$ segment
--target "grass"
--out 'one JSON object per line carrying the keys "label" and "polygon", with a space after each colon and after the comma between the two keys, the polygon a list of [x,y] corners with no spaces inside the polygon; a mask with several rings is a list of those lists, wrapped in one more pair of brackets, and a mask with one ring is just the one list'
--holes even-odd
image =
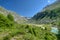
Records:
{"label": "grass", "polygon": [[[2,37],[0,36],[0,38],[1,40],[12,40],[12,39],[16,39],[16,40],[45,40],[46,35],[45,35],[47,33],[47,34],[51,34],[49,37],[49,38],[51,37],[52,38],[52,36],[51,35],[53,35],[53,34],[51,34],[51,32],[48,30],[47,29],[43,29],[41,27],[38,27],[33,25],[26,25],[26,24],[25,25],[24,24],[22,25],[22,24],[21,25],[19,24],[19,25],[14,25],[13,27],[9,27],[9,28],[7,27],[4,28],[2,27],[0,28],[0,35],[2,35]],[[48,31],[50,32],[48,33]],[[56,38],[56,37],[54,36]],[[5,36],[4,36],[5,35]],[[47,35],[48,36],[48,35]],[[48,38],[48,37],[47,38]]]}

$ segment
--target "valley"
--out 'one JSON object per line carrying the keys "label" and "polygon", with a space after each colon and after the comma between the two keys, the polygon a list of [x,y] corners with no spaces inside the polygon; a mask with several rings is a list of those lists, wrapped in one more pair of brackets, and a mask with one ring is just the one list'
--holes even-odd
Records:
{"label": "valley", "polygon": [[27,17],[23,17],[23,16],[17,14],[17,13],[6,9],[1,6],[0,7],[0,40],[60,40],[60,1],[58,0],[52,4],[48,5],[42,9],[42,11],[37,13],[32,17],[28,19]]}

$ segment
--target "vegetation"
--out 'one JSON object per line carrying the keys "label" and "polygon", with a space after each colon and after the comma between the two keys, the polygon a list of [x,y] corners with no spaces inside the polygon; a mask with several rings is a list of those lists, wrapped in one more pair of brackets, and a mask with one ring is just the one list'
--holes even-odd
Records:
{"label": "vegetation", "polygon": [[[51,28],[52,27],[54,27],[58,28],[59,31],[57,35],[56,33],[57,39],[58,40],[60,40],[60,1],[58,0],[56,2],[50,5],[47,5],[42,11],[37,13],[37,14],[32,17],[32,19],[30,19],[30,23],[41,24],[49,24],[47,25],[52,24]],[[48,40],[49,40],[49,39],[48,38]]]}
{"label": "vegetation", "polygon": [[[49,31],[51,30],[47,25],[43,26],[46,28],[44,29],[42,28],[37,26],[24,24],[17,24],[16,22],[12,21],[10,21],[12,20],[2,14],[0,14],[0,40],[57,40],[56,36],[54,36],[56,35]],[[13,15],[9,15],[11,16]],[[13,17],[11,17],[11,18],[12,18]]]}
{"label": "vegetation", "polygon": [[10,21],[14,21],[14,16],[13,18],[12,14],[8,14],[8,16],[7,16]]}
{"label": "vegetation", "polygon": [[[30,19],[28,20],[25,18],[21,16],[19,16],[13,12],[11,12],[7,10],[3,9],[5,8],[0,7],[0,40],[60,40],[60,2],[55,2],[57,3],[54,3],[50,5],[49,4],[46,8],[45,6],[45,10],[44,8],[41,12],[38,13]],[[51,27],[55,27],[56,26],[58,28],[59,32],[58,34],[52,33],[51,31]],[[43,25],[40,25],[41,23]],[[37,25],[38,23],[39,25]],[[56,7],[56,5],[57,5],[57,6]],[[36,24],[36,25],[35,26],[35,24]]]}
{"label": "vegetation", "polygon": [[[34,16],[34,17],[32,17],[33,20],[36,20],[32,22],[36,22],[38,24],[40,23],[40,24],[43,23],[43,24],[48,24],[49,23],[50,24],[50,23],[54,23],[54,22],[59,21],[60,18],[59,17],[60,17],[60,8],[56,8],[52,10],[46,10],[42,12],[37,13],[37,15]],[[36,21],[37,21],[37,22]]]}

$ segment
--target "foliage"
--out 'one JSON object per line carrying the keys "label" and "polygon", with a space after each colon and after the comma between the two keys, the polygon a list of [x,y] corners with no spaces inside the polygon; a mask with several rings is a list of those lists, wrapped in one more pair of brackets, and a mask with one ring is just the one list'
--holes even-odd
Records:
{"label": "foliage", "polygon": [[[2,37],[3,40],[11,40],[11,39],[14,39],[14,36],[16,40],[20,40],[21,39],[21,40],[58,40],[56,38],[55,35],[50,32],[50,28],[49,28],[49,31],[48,28],[47,28],[48,26],[46,27],[46,29],[42,29],[41,27],[35,26],[34,25],[27,25],[27,24],[17,24],[17,23],[14,23],[14,25],[12,24],[11,27],[8,26],[6,24],[10,25],[10,22],[13,22],[9,20],[7,17],[3,16],[2,14],[0,14],[0,21],[3,21],[4,20],[4,22],[0,23],[1,25],[0,25],[1,27],[0,27],[0,35],[4,36]],[[2,35],[3,32],[5,36]],[[2,26],[2,23],[4,26]],[[7,26],[6,28],[5,26]],[[5,24],[4,23],[5,22]],[[2,16],[3,16],[3,17]],[[9,24],[8,23],[9,23]],[[4,27],[4,28],[3,27]],[[2,30],[1,30],[2,29]],[[1,37],[0,37],[1,38]],[[16,38],[17,37],[17,38]],[[54,37],[54,38],[53,38]]]}
{"label": "foliage", "polygon": [[0,14],[0,27],[8,27],[12,26],[12,22],[6,17],[2,14]]}
{"label": "foliage", "polygon": [[58,25],[58,29],[59,31],[57,35],[58,40],[60,40],[60,20],[57,25]]}
{"label": "foliage", "polygon": [[10,21],[14,21],[14,16],[13,18],[12,14],[8,14],[7,17]]}
{"label": "foliage", "polygon": [[[8,19],[7,17],[2,14],[0,14],[0,39],[3,40],[13,40],[11,39],[15,40],[13,39],[20,40],[57,40],[56,36],[52,33],[49,31],[51,30],[49,26],[47,25],[41,26],[45,28],[45,29],[42,28],[34,25],[24,24],[20,24],[16,23],[12,20]],[[10,16],[10,18],[11,18],[11,17]],[[1,37],[1,35],[2,35],[2,36]]]}

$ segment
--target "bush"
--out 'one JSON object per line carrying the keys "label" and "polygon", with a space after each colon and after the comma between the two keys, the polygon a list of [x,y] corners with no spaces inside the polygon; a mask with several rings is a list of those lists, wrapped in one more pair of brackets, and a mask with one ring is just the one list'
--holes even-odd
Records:
{"label": "bush", "polygon": [[13,18],[12,14],[8,14],[7,17],[10,21],[14,21],[14,16]]}

